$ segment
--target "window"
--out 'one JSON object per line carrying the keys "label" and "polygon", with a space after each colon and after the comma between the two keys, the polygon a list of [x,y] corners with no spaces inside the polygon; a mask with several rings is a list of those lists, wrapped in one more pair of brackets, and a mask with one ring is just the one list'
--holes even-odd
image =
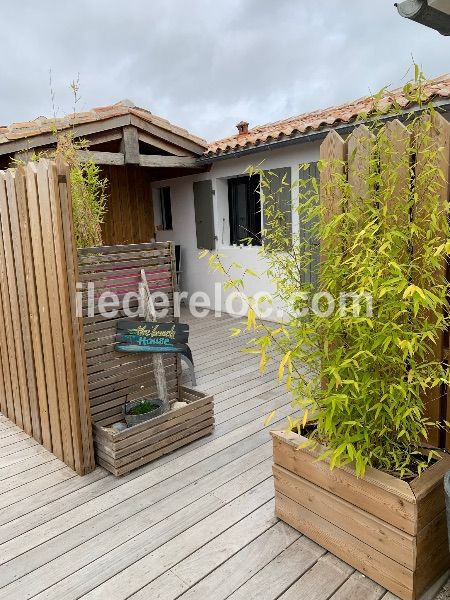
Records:
{"label": "window", "polygon": [[230,240],[231,244],[236,244],[247,243],[250,238],[252,245],[260,245],[261,241],[260,237],[261,233],[261,209],[259,193],[260,178],[257,176],[244,176],[235,178],[228,180],[229,217],[230,219]]}
{"label": "window", "polygon": [[160,199],[161,221],[163,231],[164,230],[172,230],[172,215],[171,204],[170,187],[163,187],[159,189]]}

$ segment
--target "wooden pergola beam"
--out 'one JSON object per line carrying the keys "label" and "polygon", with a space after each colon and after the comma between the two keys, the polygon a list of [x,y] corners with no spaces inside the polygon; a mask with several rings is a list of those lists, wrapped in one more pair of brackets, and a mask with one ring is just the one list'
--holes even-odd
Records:
{"label": "wooden pergola beam", "polygon": [[86,150],[81,150],[77,153],[79,158],[82,162],[86,162],[92,160],[97,164],[121,166],[128,164],[137,164],[142,167],[159,168],[188,168],[197,169],[201,166],[195,157],[187,156],[146,155],[138,154],[138,163],[131,163],[126,161],[126,156],[123,152],[117,153]]}
{"label": "wooden pergola beam", "polygon": [[91,160],[97,164],[121,166],[125,164],[125,157],[123,153],[117,153],[96,151],[86,150],[79,150],[77,153],[78,158],[83,162],[87,162]]}
{"label": "wooden pergola beam", "polygon": [[139,158],[139,164],[143,167],[156,167],[160,168],[164,167],[173,168],[199,168],[199,165],[195,157],[187,156],[176,156],[154,155],[143,155],[141,154]]}

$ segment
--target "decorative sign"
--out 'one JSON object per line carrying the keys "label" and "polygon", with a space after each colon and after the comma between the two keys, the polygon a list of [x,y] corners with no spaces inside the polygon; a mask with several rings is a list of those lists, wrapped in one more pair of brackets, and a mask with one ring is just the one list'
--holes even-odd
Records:
{"label": "decorative sign", "polygon": [[115,350],[121,352],[131,352],[135,353],[144,352],[148,352],[159,353],[164,352],[179,353],[184,354],[192,363],[192,352],[187,344],[189,333],[189,325],[178,323],[168,323],[148,322],[124,319],[117,323],[117,342],[115,345]]}

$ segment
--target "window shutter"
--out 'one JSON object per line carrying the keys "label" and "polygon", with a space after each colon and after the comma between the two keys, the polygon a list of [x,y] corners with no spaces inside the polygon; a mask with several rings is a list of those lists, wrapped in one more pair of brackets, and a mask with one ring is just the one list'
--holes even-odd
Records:
{"label": "window shutter", "polygon": [[215,249],[214,213],[213,204],[212,180],[205,180],[203,181],[194,182],[193,187],[196,230],[197,244],[197,248],[211,250]]}
{"label": "window shutter", "polygon": [[[292,240],[292,207],[291,184],[291,167],[282,167],[284,168],[272,169],[264,172],[264,177],[270,186],[262,190],[264,195],[263,210],[263,229],[269,233],[273,225],[270,218],[267,215],[268,206],[276,212],[279,212],[283,214],[284,236],[289,244]],[[264,246],[268,246],[267,239]]]}
{"label": "window shutter", "polygon": [[[320,240],[312,235],[311,228],[316,224],[311,221],[307,223],[300,221],[299,226],[299,232],[300,242],[305,244],[311,254],[311,259],[309,271],[306,274],[306,282],[316,285],[320,258]],[[319,172],[317,162],[310,164],[309,168],[305,170],[300,170],[299,175],[299,179],[309,180],[314,177],[319,185]],[[312,188],[311,184],[309,186],[302,188],[302,193],[312,192]]]}

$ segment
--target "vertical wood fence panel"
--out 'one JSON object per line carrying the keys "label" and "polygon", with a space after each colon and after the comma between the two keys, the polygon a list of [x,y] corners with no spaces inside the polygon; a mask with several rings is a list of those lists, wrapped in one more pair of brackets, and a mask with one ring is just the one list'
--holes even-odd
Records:
{"label": "vertical wood fence panel", "polygon": [[[332,130],[328,135],[320,147],[320,159],[325,162],[320,173],[320,197],[322,208],[322,216],[324,223],[329,222],[333,216],[335,216],[341,208],[342,197],[340,187],[332,185],[335,177],[343,177],[345,169],[345,162],[347,159],[347,144],[336,131]],[[326,252],[323,243],[321,243],[321,261],[325,259]]]}
{"label": "vertical wood fence panel", "polygon": [[[392,225],[412,219],[416,222],[426,223],[429,217],[421,203],[421,185],[431,185],[427,173],[431,167],[438,167],[443,174],[444,184],[436,178],[436,187],[439,187],[443,205],[450,200],[450,124],[437,113],[430,124],[430,117],[424,116],[418,122],[418,126],[429,132],[431,148],[437,150],[434,154],[427,151],[424,155],[428,160],[421,160],[420,150],[416,159],[414,175],[410,170],[410,150],[411,136],[405,126],[396,119],[386,125],[386,148],[380,147],[380,165],[384,168],[385,176],[381,183],[390,193],[390,203],[387,207],[388,214],[392,219]],[[364,204],[371,199],[370,187],[367,182],[370,168],[372,133],[362,124],[354,130],[348,139],[348,171],[347,176],[350,187],[349,201],[354,205],[361,206],[361,217],[364,218]],[[340,203],[340,192],[329,186],[335,176],[341,177],[345,169],[341,163],[345,158],[344,141],[332,130],[321,146],[320,156],[325,164],[321,174],[321,202],[324,207],[323,213],[325,221],[338,212]],[[436,388],[424,398],[426,416],[434,421],[445,419],[450,420],[450,391],[447,389],[447,398]],[[449,350],[445,347],[444,340],[449,337],[443,335],[438,341],[430,360],[447,361]],[[439,436],[438,431],[432,430],[429,441],[435,445],[439,444],[450,449],[450,434]],[[416,243],[415,248],[409,249],[405,247],[405,252],[409,252],[412,260],[421,260],[420,243]],[[417,194],[417,199],[411,214],[409,210],[412,188]],[[443,263],[441,271],[442,281],[446,276],[446,265]],[[426,282],[416,280],[417,285],[424,286]],[[322,261],[325,251],[321,249]]]}
{"label": "vertical wood fence panel", "polygon": [[387,199],[387,223],[393,226],[406,224],[409,220],[409,200],[410,190],[409,186],[410,176],[410,134],[408,130],[400,121],[396,119],[386,124],[386,142],[380,149],[380,167],[382,175],[382,184],[386,192],[385,196]]}
{"label": "vertical wood fence panel", "polygon": [[[450,125],[441,115],[437,114],[432,117],[425,115],[418,122],[417,127],[424,134],[427,146],[422,153],[419,147],[416,163],[415,174],[415,191],[417,195],[417,201],[413,208],[413,220],[417,223],[421,223],[424,231],[426,232],[429,215],[426,207],[421,204],[420,199],[424,189],[434,184],[439,193],[443,210],[449,199],[449,155]],[[439,388],[430,389],[424,398],[428,415],[431,420],[436,421],[446,417],[445,410],[446,399]],[[420,265],[423,260],[421,245],[425,240],[418,239],[413,248],[413,258],[417,268],[415,272],[415,279],[414,283],[420,287],[424,287],[428,283],[422,280]],[[444,336],[442,332],[436,343],[433,351],[430,355],[430,360],[444,361]],[[431,182],[428,173],[432,167],[437,167],[441,170],[446,182],[445,186],[436,176],[436,182]],[[445,445],[445,434],[440,439],[437,431],[433,431],[430,439],[430,443]],[[446,267],[444,261],[436,276],[443,284],[446,276]],[[450,437],[447,433],[447,446],[450,446]],[[441,242],[445,243],[446,239],[442,236]]]}
{"label": "vertical wood fence panel", "polygon": [[23,393],[23,371],[19,358],[22,349],[16,347],[17,328],[21,326],[17,314],[17,298],[13,297],[12,264],[12,257],[11,234],[9,229],[8,200],[6,181],[6,173],[1,173],[0,178],[0,211],[2,242],[2,271],[1,275],[2,293],[7,341],[7,347],[2,354],[4,358],[10,360],[10,370],[13,398],[12,396],[13,407],[7,416],[28,433],[32,433],[24,421],[22,411]]}
{"label": "vertical wood fence panel", "polygon": [[[332,130],[328,135],[320,147],[320,160],[323,161],[323,166],[320,172],[320,196],[322,225],[325,226],[335,216],[342,210],[342,193],[339,185],[334,185],[337,177],[339,180],[345,176],[348,147],[347,143],[336,131]],[[320,241],[320,262],[324,262],[329,254],[331,250],[330,246]],[[329,382],[324,378],[322,381],[322,388],[325,389]]]}
{"label": "vertical wood fence panel", "polygon": [[73,235],[70,191],[67,181],[69,175],[65,166],[42,160],[37,163],[0,172],[0,317],[1,321],[0,334],[0,411],[81,475],[95,468],[87,385],[83,331],[80,318],[76,314],[75,288],[78,275]]}
{"label": "vertical wood fence panel", "polygon": [[58,458],[63,456],[61,440],[60,422],[58,415],[58,398],[56,386],[56,376],[54,362],[51,325],[49,314],[49,298],[46,280],[46,273],[43,248],[43,241],[39,205],[41,201],[38,191],[36,165],[30,164],[27,168],[28,211],[30,220],[30,232],[32,247],[32,255],[37,297],[36,334],[37,340],[33,347],[35,359],[37,354],[42,353],[42,360],[44,367],[44,392],[46,396],[46,409],[48,416],[48,430],[49,436],[48,447]]}
{"label": "vertical wood fence panel", "polygon": [[9,201],[11,239],[18,241],[13,245],[15,278],[17,285],[17,304],[19,311],[22,337],[20,343],[23,350],[23,362],[26,374],[27,392],[27,400],[23,402],[22,408],[24,420],[26,415],[29,431],[24,427],[28,434],[32,434],[38,441],[42,441],[35,372],[32,353],[26,350],[31,347],[31,335],[29,315],[28,296],[26,284],[27,275],[25,269],[25,260],[23,248],[21,225],[19,214],[19,205],[23,203],[23,198],[26,193],[23,175],[10,170],[7,174],[7,186],[9,198],[14,198],[14,202]]}
{"label": "vertical wood fence panel", "polygon": [[371,164],[370,160],[373,149],[374,136],[366,126],[362,125],[353,130],[347,141],[348,145],[348,180],[351,187],[349,200],[356,205],[361,205],[361,201],[366,201],[370,198],[371,194],[370,176]]}

